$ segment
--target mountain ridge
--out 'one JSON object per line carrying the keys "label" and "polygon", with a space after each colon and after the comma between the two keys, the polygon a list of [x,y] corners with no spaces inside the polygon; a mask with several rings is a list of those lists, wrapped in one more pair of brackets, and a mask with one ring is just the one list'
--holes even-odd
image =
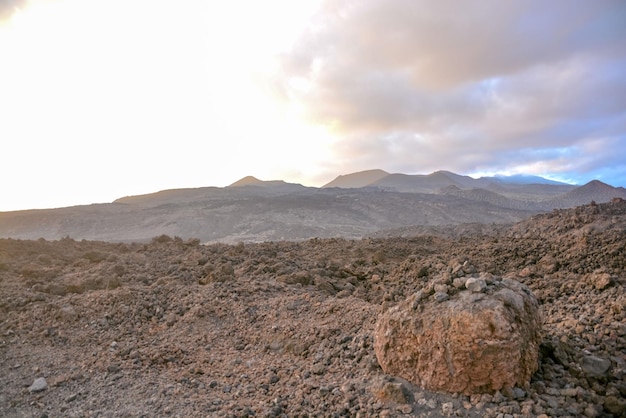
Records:
{"label": "mountain ridge", "polygon": [[323,188],[330,187],[355,188],[362,187],[378,187],[393,188],[399,191],[422,192],[432,192],[447,186],[456,186],[462,188],[485,188],[492,184],[505,185],[528,185],[532,184],[545,185],[575,186],[569,184],[546,179],[539,176],[521,174],[508,176],[499,175],[476,178],[444,170],[439,170],[429,174],[419,174],[389,173],[377,169],[348,174],[339,176],[330,182],[322,186]]}
{"label": "mountain ridge", "polygon": [[[226,187],[207,187],[165,190],[150,194],[123,197],[109,203],[36,210],[0,212],[0,237],[20,239],[60,239],[64,237],[118,242],[147,241],[162,234],[187,238],[197,238],[204,242],[254,242],[333,237],[359,239],[380,231],[419,225],[423,226],[456,225],[470,223],[512,223],[542,212],[589,204],[609,202],[616,197],[626,199],[626,189],[614,187],[596,180],[581,186],[557,184],[518,184],[471,178],[442,170],[428,175],[389,174],[380,169],[343,176],[333,187],[310,187],[278,180],[263,181],[249,175]],[[365,184],[360,187],[338,187],[337,185]]]}
{"label": "mountain ridge", "polygon": [[354,188],[365,187],[391,174],[381,169],[372,169],[374,170],[369,170],[352,173],[344,175],[340,175],[330,182],[320,187],[323,188],[337,187],[344,188]]}

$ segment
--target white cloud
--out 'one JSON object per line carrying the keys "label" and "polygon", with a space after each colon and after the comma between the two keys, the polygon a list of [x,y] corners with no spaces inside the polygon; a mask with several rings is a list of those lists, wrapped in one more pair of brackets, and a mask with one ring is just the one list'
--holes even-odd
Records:
{"label": "white cloud", "polygon": [[[436,2],[405,0],[390,2],[378,0],[328,2],[310,29],[283,59],[282,87],[286,98],[300,105],[312,121],[329,126],[343,139],[334,149],[338,160],[347,162],[354,170],[379,167],[393,170],[413,166],[420,171],[443,168],[466,171],[488,166],[529,168],[537,172],[539,166],[563,171],[571,167],[603,166],[606,162],[598,151],[590,157],[575,153],[570,156],[579,160],[568,165],[555,163],[552,158],[536,152],[518,152],[524,149],[543,150],[583,149],[585,143],[601,135],[608,137],[624,151],[624,124],[626,104],[626,27],[623,23],[626,13],[625,3],[610,0],[590,3],[524,1],[502,2],[498,1]],[[307,90],[290,89],[289,79],[306,80]],[[524,158],[547,158],[539,161],[524,161]],[[413,141],[417,134],[423,140]]]}

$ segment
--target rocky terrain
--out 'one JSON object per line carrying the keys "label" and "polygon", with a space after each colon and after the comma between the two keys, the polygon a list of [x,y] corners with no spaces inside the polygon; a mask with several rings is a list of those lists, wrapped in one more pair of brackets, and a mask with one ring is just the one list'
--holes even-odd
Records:
{"label": "rocky terrain", "polygon": [[[254,243],[201,245],[199,240],[160,235],[145,243],[112,243],[63,239],[57,241],[1,239],[0,248],[0,417],[174,417],[207,416],[256,417],[326,416],[513,417],[555,416],[626,417],[626,202],[617,200],[612,203],[589,205],[537,215],[513,225],[437,228],[355,240],[334,238]],[[375,328],[380,315],[419,292],[450,292],[459,278],[513,279],[530,288],[537,300],[543,324],[538,368],[527,386],[470,395],[428,391],[398,377],[383,373],[375,354]]]}

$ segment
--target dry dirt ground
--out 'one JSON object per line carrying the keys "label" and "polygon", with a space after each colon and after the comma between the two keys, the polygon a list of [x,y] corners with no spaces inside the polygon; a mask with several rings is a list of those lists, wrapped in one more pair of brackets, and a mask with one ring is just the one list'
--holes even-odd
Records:
{"label": "dry dirt ground", "polygon": [[[444,234],[356,240],[334,239],[230,245],[221,244],[201,245],[198,241],[160,236],[148,243],[124,244],[72,240],[48,241],[0,240],[0,417],[21,417],[362,416],[466,416],[471,417],[578,416],[597,417],[626,416],[626,202],[619,202],[551,212],[506,228],[456,231],[453,238]],[[530,286],[541,305],[544,327],[540,366],[529,386],[474,396],[428,392],[382,372],[373,351],[373,330],[379,314],[416,291],[440,283],[450,283],[456,277],[484,274],[514,278]]]}

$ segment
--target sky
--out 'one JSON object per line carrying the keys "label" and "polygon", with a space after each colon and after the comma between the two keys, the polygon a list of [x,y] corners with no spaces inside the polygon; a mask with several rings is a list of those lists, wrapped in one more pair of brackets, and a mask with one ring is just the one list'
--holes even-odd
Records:
{"label": "sky", "polygon": [[331,0],[229,0],[0,0],[0,211],[110,202],[116,198],[174,188],[226,186],[249,174],[263,180],[281,180],[319,187],[341,174],[379,168],[391,173],[426,174],[442,169],[469,176],[531,174],[580,185],[596,178],[614,186],[626,186],[626,2],[619,0],[506,0]]}

